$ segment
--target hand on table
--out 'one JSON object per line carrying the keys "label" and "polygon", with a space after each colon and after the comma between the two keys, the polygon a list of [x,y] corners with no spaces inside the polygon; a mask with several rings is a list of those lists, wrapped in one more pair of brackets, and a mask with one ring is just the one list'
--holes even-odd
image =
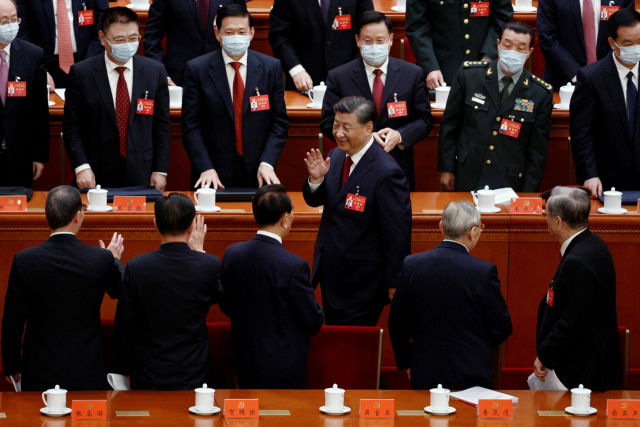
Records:
{"label": "hand on table", "polygon": [[448,192],[454,191],[455,177],[454,173],[448,172],[441,172],[440,175],[440,182],[442,190]]}
{"label": "hand on table", "polygon": [[76,182],[79,189],[88,188],[96,188],[95,176],[91,169],[90,169],[85,169],[79,172],[76,176]]}
{"label": "hand on table", "polygon": [[166,188],[167,178],[167,176],[159,173],[152,173],[150,181],[150,185],[155,187],[158,191],[164,192]]}
{"label": "hand on table", "polygon": [[313,82],[309,74],[304,70],[302,70],[293,76],[292,78],[297,90],[300,92],[307,92],[313,88]]}
{"label": "hand on table", "polygon": [[436,70],[431,72],[427,75],[426,81],[427,85],[430,90],[434,90],[436,88],[444,85],[444,81],[443,76],[440,70]]}
{"label": "hand on table", "polygon": [[274,170],[272,167],[265,165],[260,165],[257,174],[259,184],[259,188],[263,186],[263,184],[269,185],[274,184],[280,184],[280,182],[276,175]]}
{"label": "hand on table", "polygon": [[584,187],[588,188],[591,192],[591,198],[596,198],[601,195],[602,195],[603,190],[603,186],[600,179],[598,177],[594,177],[594,178],[589,179],[584,182]]}
{"label": "hand on table", "polygon": [[222,184],[218,176],[216,171],[214,169],[210,169],[203,172],[193,188],[207,188],[211,187],[216,190],[219,188],[226,188]]}

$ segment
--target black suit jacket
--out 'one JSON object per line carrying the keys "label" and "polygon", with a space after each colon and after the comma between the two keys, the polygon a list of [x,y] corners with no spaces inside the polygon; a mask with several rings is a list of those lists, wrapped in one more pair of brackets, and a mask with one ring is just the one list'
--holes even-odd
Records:
{"label": "black suit jacket", "polygon": [[194,251],[185,243],[164,243],[159,250],[144,254],[129,260],[125,271],[122,295],[118,303],[115,320],[114,355],[114,372],[124,375],[130,375],[131,389],[158,390],[191,390],[210,381],[211,365],[206,319],[210,306],[220,301],[224,295],[219,283],[220,260],[215,256]]}
{"label": "black suit jacket", "polygon": [[[404,151],[397,146],[390,152],[407,176],[412,192],[415,188],[415,180],[413,154],[413,146],[420,141],[428,136],[433,124],[428,92],[424,75],[421,69],[415,65],[390,57],[388,64],[380,117],[375,126],[375,131],[386,128],[391,128],[400,132],[403,141]],[[363,59],[357,59],[329,72],[327,80],[327,89],[324,97],[321,118],[321,130],[326,137],[334,141],[332,132],[334,119],[333,105],[343,98],[350,96],[359,96],[374,100],[368,80]],[[406,102],[408,115],[401,117],[388,117],[387,103],[394,103],[394,94],[397,94],[397,100]]]}
{"label": "black suit jacket", "polygon": [[[133,82],[130,111],[126,176],[125,180],[113,173],[120,158],[120,145],[114,100],[108,80],[105,55],[101,55],[73,65],[69,77],[69,86],[66,91],[66,98],[63,125],[64,141],[72,169],[86,163],[90,165],[96,178],[96,183],[104,187],[113,187],[149,185],[151,174],[155,172],[168,172],[171,137],[170,133],[169,98],[166,73],[163,66],[155,61],[137,55],[133,56]],[[136,108],[138,99],[144,99],[147,91],[149,100],[154,100],[154,115],[137,114]]]}
{"label": "black suit jacket", "polygon": [[[402,170],[388,153],[374,141],[355,167],[342,189],[340,185],[346,154],[337,148],[330,152],[331,166],[319,188],[311,192],[308,178],[303,186],[303,196],[308,205],[313,207],[324,206],[314,254],[312,281],[315,287],[321,281],[326,297],[333,308],[340,309],[366,309],[376,305],[389,303],[387,288],[396,288],[403,259],[410,254],[411,242],[412,217],[409,184]],[[367,197],[363,213],[345,208],[347,194],[356,194],[359,188],[359,196]]]}
{"label": "black suit jacket", "polygon": [[251,241],[233,244],[225,251],[221,273],[221,280],[227,299],[225,309],[231,320],[234,361],[239,387],[247,389],[300,389],[305,387],[310,336],[317,334],[324,321],[322,309],[315,299],[313,287],[309,284],[309,266],[306,261],[287,251],[280,242],[268,236],[256,235]]}
{"label": "black suit jacket", "polygon": [[[331,0],[327,22],[325,22],[318,0],[275,0],[270,15],[270,26],[269,41],[276,58],[280,59],[284,71],[286,75],[286,84],[287,90],[296,90],[289,72],[295,66],[302,65],[313,80],[314,85],[318,85],[322,81],[326,81],[328,71],[361,56],[355,40],[355,31],[357,18],[364,12],[374,10],[372,0]],[[332,30],[332,24],[335,17],[339,15],[338,7],[342,7],[342,15],[351,15],[351,29],[345,30]]]}
{"label": "black suit jacket", "polygon": [[548,306],[546,294],[539,306],[537,324],[537,355],[544,366],[555,371],[562,384],[569,389],[577,387],[581,384],[592,390],[603,391],[611,388],[622,380],[622,370],[617,326],[616,297],[616,275],[612,257],[607,246],[600,237],[592,233],[587,229],[573,239],[568,246],[550,285],[553,292],[553,307]]}
{"label": "black suit jacket", "polygon": [[[53,6],[53,0],[16,0],[18,7],[18,14],[22,21],[19,28],[18,38],[29,41],[43,49],[45,66],[49,68],[54,58],[56,31],[55,16]],[[80,61],[98,55],[105,52],[98,35],[98,27],[101,16],[109,7],[107,0],[72,0],[73,21],[72,25],[76,41],[77,53],[77,60]],[[78,26],[78,20],[79,12],[85,10],[85,5],[87,10],[93,10],[94,20],[94,25]]]}
{"label": "black suit jacket", "polygon": [[14,258],[10,273],[2,323],[2,354],[4,375],[12,375],[21,371],[22,391],[42,391],[58,385],[66,390],[100,390],[108,388],[105,353],[100,317],[100,307],[106,291],[112,298],[119,298],[123,266],[110,251],[81,243],[74,235],[53,235],[44,243],[17,253]]}
{"label": "black suit jacket", "polygon": [[5,106],[0,101],[0,113],[4,119],[0,124],[0,140],[6,140],[8,162],[10,167],[11,185],[30,188],[32,184],[33,173],[32,162],[45,163],[49,161],[49,108],[44,95],[46,91],[46,71],[44,67],[42,49],[32,44],[16,38],[11,44],[10,51],[10,63],[8,77],[8,81],[20,80],[27,83],[26,97],[6,97]]}
{"label": "black suit jacket", "polygon": [[[544,79],[552,85],[555,91],[572,80],[576,76],[579,69],[587,65],[587,60],[580,0],[539,0],[537,15],[537,30],[539,45],[545,59]],[[607,28],[607,20],[600,20],[598,29],[596,53],[598,59],[604,58],[611,49],[607,40],[609,36]],[[633,0],[613,0],[613,6],[631,10],[635,9],[635,4]],[[601,0],[601,6],[609,6],[610,0]]]}
{"label": "black suit jacket", "polygon": [[[182,119],[183,143],[192,165],[192,186],[203,171],[215,169],[223,185],[231,181],[236,154],[234,113],[230,87],[226,72],[222,51],[218,50],[188,62],[186,66],[183,94]],[[248,49],[247,68],[242,122],[244,161],[248,180],[253,186],[258,187],[257,172],[260,162],[266,162],[275,168],[285,145],[289,124],[284,97],[284,88],[280,61],[257,52]],[[252,112],[250,108],[250,97],[256,96],[256,87],[262,95],[269,95],[270,110]]]}
{"label": "black suit jacket", "polygon": [[[184,69],[186,62],[217,49],[220,49],[220,45],[215,36],[214,29],[214,20],[220,6],[232,4],[245,5],[245,0],[210,0],[209,15],[207,30],[203,29],[197,1],[193,0],[156,0],[151,4],[143,38],[145,55],[164,64],[168,75],[178,86],[182,86],[184,77]],[[166,35],[166,53],[163,49],[162,42]]]}
{"label": "black suit jacket", "polygon": [[[640,190],[640,114],[636,114],[635,135],[631,135],[627,109],[619,75],[614,62],[613,54],[610,52],[605,58],[578,71],[576,88],[570,102],[570,127],[571,143],[578,182],[582,183],[589,178],[599,177],[606,191],[613,187],[619,190]],[[640,98],[636,108],[640,112]]]}
{"label": "black suit jacket", "polygon": [[476,386],[491,388],[493,372],[493,351],[512,334],[511,318],[500,290],[500,283],[496,266],[472,256],[460,243],[443,241],[433,250],[409,256],[404,261],[400,283],[394,296],[389,317],[389,331],[398,369],[411,368],[412,389],[430,389],[442,384],[451,389],[464,389]]}

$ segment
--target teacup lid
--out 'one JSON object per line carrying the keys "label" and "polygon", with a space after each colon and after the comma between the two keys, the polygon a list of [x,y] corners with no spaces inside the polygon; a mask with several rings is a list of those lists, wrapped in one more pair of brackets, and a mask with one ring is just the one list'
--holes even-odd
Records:
{"label": "teacup lid", "polygon": [[484,189],[480,190],[477,191],[477,194],[482,195],[493,195],[495,194],[495,190],[490,190],[488,185],[486,185]]}
{"label": "teacup lid", "polygon": [[450,87],[445,83],[443,83],[442,86],[435,88],[435,91],[450,91]]}
{"label": "teacup lid", "polygon": [[313,90],[326,90],[327,86],[325,85],[324,81],[321,81],[319,85],[313,87]]}
{"label": "teacup lid", "polygon": [[202,388],[199,388],[195,389],[195,392],[200,393],[214,393],[216,389],[208,388],[206,383],[204,384],[203,384]]}
{"label": "teacup lid", "polygon": [[334,384],[332,388],[329,388],[325,389],[325,392],[330,393],[344,393],[344,390],[340,388],[338,388],[337,384]]}
{"label": "teacup lid", "polygon": [[591,390],[587,388],[583,388],[585,387],[581,384],[580,383],[579,388],[570,389],[572,393],[583,394],[590,394],[591,392]]}
{"label": "teacup lid", "polygon": [[569,82],[564,86],[560,87],[560,90],[565,91],[573,91],[575,90],[575,86],[574,86]]}
{"label": "teacup lid", "polygon": [[89,190],[90,192],[101,193],[106,193],[109,191],[105,189],[102,189],[100,185],[97,185],[95,189],[91,189]]}
{"label": "teacup lid", "polygon": [[216,191],[217,190],[207,187],[203,188],[201,188],[196,191],[197,193],[201,193],[208,194],[215,193]]}
{"label": "teacup lid", "polygon": [[430,390],[431,393],[449,393],[450,391],[449,389],[443,388],[441,384],[438,384],[438,387]]}
{"label": "teacup lid", "polygon": [[47,390],[47,394],[62,394],[67,393],[67,390],[63,389],[61,389],[59,385],[56,385],[54,389],[51,389]]}
{"label": "teacup lid", "polygon": [[622,194],[622,192],[617,191],[616,192],[615,187],[612,187],[610,191],[605,191],[603,194],[606,196],[621,196]]}

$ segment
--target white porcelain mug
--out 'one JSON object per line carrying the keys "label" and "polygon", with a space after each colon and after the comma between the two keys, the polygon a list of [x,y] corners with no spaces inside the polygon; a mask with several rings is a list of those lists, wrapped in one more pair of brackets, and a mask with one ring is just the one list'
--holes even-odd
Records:
{"label": "white porcelain mug", "polygon": [[201,209],[206,210],[210,210],[215,208],[216,193],[216,189],[206,188],[201,188],[195,192],[194,197],[198,205]]}
{"label": "white porcelain mug", "polygon": [[531,9],[532,7],[532,0],[516,0],[516,7],[520,8],[524,8]]}
{"label": "white porcelain mug", "polygon": [[[54,389],[50,389],[42,393],[42,399],[50,413],[63,413],[66,407],[66,398],[67,390],[61,388],[57,384]],[[45,399],[45,395],[48,397]]]}
{"label": "white porcelain mug", "polygon": [[102,189],[100,185],[96,185],[98,186],[94,189],[90,189],[87,194],[88,199],[90,208],[99,210],[107,208],[107,196],[108,190]]}
{"label": "white porcelain mug", "polygon": [[605,210],[614,211],[621,209],[621,200],[622,192],[616,191],[615,188],[612,188],[611,191],[607,191],[603,192],[604,196],[604,206]]}
{"label": "white porcelain mug", "polygon": [[131,0],[132,3],[135,8],[139,8],[148,6],[149,4],[148,0]]}
{"label": "white porcelain mug", "polygon": [[439,107],[441,108],[445,108],[448,98],[450,91],[450,87],[445,84],[447,83],[443,83],[443,85],[435,89],[436,95],[436,100],[435,104]]}
{"label": "white porcelain mug", "polygon": [[584,388],[582,384],[580,384],[579,388],[575,388],[571,390],[572,395],[571,400],[572,404],[571,405],[573,411],[579,413],[587,413],[589,409],[590,405],[590,399],[591,389]]}
{"label": "white porcelain mug", "polygon": [[339,411],[343,409],[344,403],[344,396],[345,390],[338,387],[335,383],[332,388],[325,389],[325,408],[329,411]]}
{"label": "white porcelain mug", "polygon": [[396,4],[398,8],[406,9],[406,0],[397,0],[397,2]]}
{"label": "white porcelain mug", "polygon": [[312,90],[308,91],[308,96],[310,100],[311,100],[315,107],[322,107],[324,95],[325,95],[327,87],[324,82],[320,82],[320,85],[314,86]]}
{"label": "white porcelain mug", "polygon": [[446,410],[449,406],[449,396],[450,390],[443,388],[441,384],[438,384],[438,387],[430,390],[430,405],[433,410]]}
{"label": "white porcelain mug", "polygon": [[477,191],[478,207],[481,210],[489,210],[495,208],[495,190],[490,190],[488,186],[485,186],[485,189]]}
{"label": "white porcelain mug", "polygon": [[566,83],[568,84],[559,88],[560,100],[560,105],[568,108],[570,104],[570,101],[575,89],[575,86],[571,85],[571,83]]}
{"label": "white porcelain mug", "polygon": [[182,104],[182,98],[183,88],[178,86],[169,86],[170,104],[172,106],[178,106]]}
{"label": "white porcelain mug", "polygon": [[203,412],[209,412],[213,410],[214,404],[214,397],[215,389],[207,388],[206,382],[202,387],[195,389],[196,396],[195,401],[195,406],[198,411]]}

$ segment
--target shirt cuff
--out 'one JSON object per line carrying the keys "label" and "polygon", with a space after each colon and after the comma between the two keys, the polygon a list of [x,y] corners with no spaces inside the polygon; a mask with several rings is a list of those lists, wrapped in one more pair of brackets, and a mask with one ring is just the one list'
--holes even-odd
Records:
{"label": "shirt cuff", "polygon": [[262,165],[270,167],[273,171],[274,169],[274,167],[268,163],[266,162],[262,162],[261,161],[260,166],[264,166]]}
{"label": "shirt cuff", "polygon": [[289,72],[292,78],[297,74],[302,71],[305,71],[305,68],[300,64],[292,68]]}
{"label": "shirt cuff", "polygon": [[80,172],[84,170],[89,169],[91,168],[89,164],[87,163],[81,165],[75,169],[75,173],[76,175]]}
{"label": "shirt cuff", "polygon": [[324,177],[323,180],[318,184],[314,184],[310,182],[310,177],[308,180],[309,182],[310,190],[312,193],[316,191],[320,186],[324,180]]}
{"label": "shirt cuff", "polygon": [[152,173],[163,175],[163,176],[167,176],[167,173],[159,172],[154,172]]}
{"label": "shirt cuff", "polygon": [[577,80],[577,76],[574,76],[571,81],[571,82],[575,84]]}

